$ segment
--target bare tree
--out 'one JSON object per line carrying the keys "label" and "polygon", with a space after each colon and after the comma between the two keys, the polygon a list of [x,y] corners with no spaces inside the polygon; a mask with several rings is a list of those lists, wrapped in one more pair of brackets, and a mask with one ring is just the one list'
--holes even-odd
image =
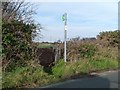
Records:
{"label": "bare tree", "polygon": [[2,17],[3,21],[8,21],[9,22],[13,20],[23,20],[24,22],[28,22],[29,23],[33,22],[32,15],[36,13],[35,10],[34,4],[33,4],[29,2],[25,2],[22,0],[23,1],[17,0],[17,2],[12,1],[14,0],[10,0],[6,2],[2,2]]}
{"label": "bare tree", "polygon": [[36,29],[33,29],[32,33],[32,37],[33,39],[38,35],[36,34],[41,34],[36,32],[38,31],[39,32],[44,28],[42,28],[41,24],[38,23],[36,24],[33,18],[33,14],[34,15],[37,13],[35,12],[37,8],[36,9],[37,4],[28,2],[24,2],[24,0],[17,0],[17,2],[14,2],[14,0],[9,0],[6,2],[2,2],[2,20],[6,22],[11,22],[12,20],[16,20],[31,24],[34,24],[36,27]]}

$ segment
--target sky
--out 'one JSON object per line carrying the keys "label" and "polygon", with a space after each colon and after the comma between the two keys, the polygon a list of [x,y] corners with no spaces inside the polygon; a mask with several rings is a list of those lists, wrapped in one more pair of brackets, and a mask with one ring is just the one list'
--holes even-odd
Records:
{"label": "sky", "polygon": [[85,37],[96,37],[100,32],[105,31],[113,31],[118,29],[118,2],[37,2],[37,11],[36,9],[37,14],[34,17],[36,22],[40,23],[42,25],[43,29],[42,31],[41,29],[42,38],[39,37],[40,35],[37,36],[34,41],[41,42],[43,41],[48,42],[54,42],[58,40],[64,41],[64,23],[61,18],[64,13],[66,12],[67,14],[67,39],[78,37],[78,36],[82,38]]}

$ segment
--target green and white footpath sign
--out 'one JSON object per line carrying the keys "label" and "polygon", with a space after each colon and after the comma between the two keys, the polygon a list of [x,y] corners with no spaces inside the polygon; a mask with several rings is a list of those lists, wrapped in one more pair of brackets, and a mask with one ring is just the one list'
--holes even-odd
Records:
{"label": "green and white footpath sign", "polygon": [[65,14],[63,14],[62,19],[62,21],[65,21]]}
{"label": "green and white footpath sign", "polygon": [[62,17],[62,21],[64,21],[64,33],[65,31],[64,36],[64,60],[66,63],[66,44],[67,32],[67,13],[64,13]]}

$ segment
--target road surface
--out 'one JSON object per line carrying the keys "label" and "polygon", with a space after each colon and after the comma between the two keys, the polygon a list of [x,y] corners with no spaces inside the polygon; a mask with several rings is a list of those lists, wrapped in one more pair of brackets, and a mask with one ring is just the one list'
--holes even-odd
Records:
{"label": "road surface", "polygon": [[118,76],[120,73],[120,71],[116,70],[118,71],[109,71],[101,73],[92,73],[90,74],[94,76],[92,77],[88,77],[80,78],[69,80],[62,82],[50,85],[43,87],[41,88],[116,88],[120,87],[120,78],[118,78]]}

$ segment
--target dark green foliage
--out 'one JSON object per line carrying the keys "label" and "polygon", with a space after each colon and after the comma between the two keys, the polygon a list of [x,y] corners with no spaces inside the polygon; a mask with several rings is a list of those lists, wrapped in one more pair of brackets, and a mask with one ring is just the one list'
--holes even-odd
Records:
{"label": "dark green foliage", "polygon": [[89,44],[84,44],[79,47],[79,52],[81,56],[81,57],[90,58],[93,56],[94,56],[95,52],[97,51],[97,47],[95,45]]}
{"label": "dark green foliage", "polygon": [[18,67],[26,66],[27,62],[27,61],[32,59],[32,48],[31,44],[32,38],[31,39],[32,30],[36,28],[34,25],[35,24],[27,24],[20,21],[14,21],[10,23],[4,22],[3,21],[2,28],[2,43],[3,49],[2,51],[4,55],[3,58],[4,56],[3,61],[3,68],[6,70],[10,71],[15,67],[17,66]]}

